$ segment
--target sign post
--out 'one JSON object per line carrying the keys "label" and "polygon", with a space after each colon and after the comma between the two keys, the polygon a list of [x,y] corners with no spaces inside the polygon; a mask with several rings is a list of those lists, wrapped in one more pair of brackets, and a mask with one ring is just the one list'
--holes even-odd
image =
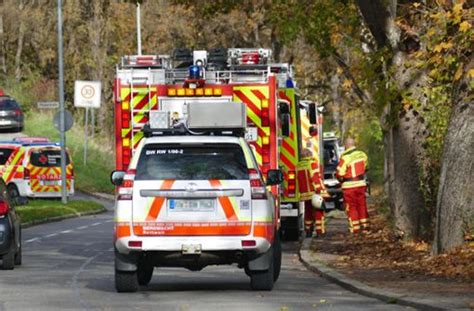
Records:
{"label": "sign post", "polygon": [[61,196],[63,204],[67,204],[67,192],[66,169],[66,152],[65,148],[66,140],[64,127],[65,123],[64,106],[64,77],[63,54],[63,44],[62,21],[62,0],[57,0],[57,17],[58,51],[58,61],[59,83],[60,122],[60,136],[61,158]]}
{"label": "sign post", "polygon": [[84,165],[88,164],[87,163],[88,136],[89,118],[89,108],[100,108],[101,90],[101,81],[75,81],[74,104],[75,107],[81,107],[86,108],[85,113],[85,130],[84,153]]}

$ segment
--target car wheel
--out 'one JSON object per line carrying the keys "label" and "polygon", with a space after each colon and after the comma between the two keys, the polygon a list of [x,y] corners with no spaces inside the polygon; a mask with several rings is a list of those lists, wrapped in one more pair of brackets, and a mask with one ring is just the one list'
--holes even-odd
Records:
{"label": "car wheel", "polygon": [[13,249],[11,249],[8,253],[3,256],[2,259],[3,263],[2,264],[2,268],[5,270],[10,270],[14,269],[15,250]]}
{"label": "car wheel", "polygon": [[137,267],[137,276],[138,284],[142,286],[144,286],[148,285],[152,278],[154,267],[154,266],[143,261],[144,262],[139,263]]}
{"label": "car wheel", "polygon": [[280,233],[277,231],[275,238],[273,249],[274,251],[274,281],[275,283],[278,279],[281,271],[282,255],[282,250],[281,246]]}
{"label": "car wheel", "polygon": [[9,184],[7,188],[9,194],[13,201],[14,200],[15,200],[20,196],[19,193],[17,186],[14,184]]}
{"label": "car wheel", "polygon": [[252,290],[257,290],[270,291],[273,289],[274,281],[274,262],[273,257],[270,263],[269,269],[265,271],[252,271],[250,276],[251,280],[251,286]]}
{"label": "car wheel", "polygon": [[138,291],[138,285],[137,272],[128,272],[115,270],[115,285],[117,292],[134,292]]}
{"label": "car wheel", "polygon": [[15,255],[15,257],[14,261],[15,265],[21,265],[22,263],[22,252],[21,235],[21,230],[20,228],[19,238],[20,244],[19,242],[19,247]]}
{"label": "car wheel", "polygon": [[336,198],[334,202],[335,206],[336,209],[341,211],[345,211],[344,205],[342,201],[337,198]]}
{"label": "car wheel", "polygon": [[287,241],[294,241],[298,240],[300,235],[299,228],[287,228],[283,230],[283,234],[282,235],[284,240]]}

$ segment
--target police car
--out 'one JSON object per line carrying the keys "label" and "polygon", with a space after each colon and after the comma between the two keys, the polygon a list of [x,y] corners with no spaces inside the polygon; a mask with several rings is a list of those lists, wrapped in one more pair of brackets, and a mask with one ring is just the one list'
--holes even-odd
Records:
{"label": "police car", "polygon": [[[137,148],[127,171],[114,171],[111,177],[113,183],[118,187],[115,213],[115,284],[118,292],[136,292],[139,285],[147,285],[150,281],[155,267],[183,267],[196,272],[209,265],[223,265],[236,264],[250,276],[251,288],[255,290],[271,290],[280,272],[281,260],[281,249],[278,231],[278,217],[276,201],[267,187],[280,184],[283,177],[279,170],[269,170],[264,179],[259,169],[251,148],[244,138],[242,129],[246,123],[245,106],[240,103],[223,103],[212,105],[192,105],[200,116],[191,120],[194,114],[188,109],[188,119],[180,125],[182,130],[168,129],[169,112],[150,114],[150,128],[145,129],[146,136]],[[227,124],[225,120],[214,120],[216,115],[229,108],[240,111],[233,119],[234,124]],[[153,120],[161,119],[166,121],[156,121],[164,130],[153,131]],[[206,118],[213,120],[205,130],[196,123],[206,124]]]}

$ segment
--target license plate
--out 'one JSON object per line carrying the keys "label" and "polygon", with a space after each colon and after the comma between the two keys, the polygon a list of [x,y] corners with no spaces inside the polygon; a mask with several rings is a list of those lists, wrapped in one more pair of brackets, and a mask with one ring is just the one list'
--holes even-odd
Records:
{"label": "license plate", "polygon": [[258,131],[256,127],[247,127],[246,129],[245,136],[245,140],[252,142],[257,141],[258,135]]}
{"label": "license plate", "polygon": [[61,180],[43,180],[42,182],[41,180],[41,185],[46,186],[55,186],[59,185],[60,187],[61,183]]}
{"label": "license plate", "polygon": [[211,199],[198,199],[192,200],[172,199],[168,199],[168,207],[170,211],[175,212],[213,212],[215,209],[215,200]]}
{"label": "license plate", "polygon": [[0,125],[11,125],[12,123],[12,121],[6,120],[0,120]]}

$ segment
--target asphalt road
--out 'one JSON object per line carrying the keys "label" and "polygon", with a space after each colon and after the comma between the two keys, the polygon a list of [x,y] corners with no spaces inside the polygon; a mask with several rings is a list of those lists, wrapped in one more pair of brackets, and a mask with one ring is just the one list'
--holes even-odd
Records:
{"label": "asphalt road", "polygon": [[[249,279],[243,271],[233,266],[208,267],[199,272],[192,272],[182,269],[156,268],[150,285],[140,289],[138,293],[124,294],[117,294],[114,287],[112,239],[113,215],[111,211],[103,214],[41,225],[23,230],[23,265],[10,271],[0,271],[0,310],[51,310],[55,309],[118,310],[125,309],[154,310],[328,310],[394,310],[404,308],[352,293],[306,270],[297,257],[298,243],[285,242],[282,273],[272,292],[256,292],[250,290]],[[108,202],[108,209],[113,207]]]}
{"label": "asphalt road", "polygon": [[1,130],[0,128],[0,140],[3,141],[8,141],[18,137],[26,137],[27,135],[22,132],[14,132],[10,130]]}

